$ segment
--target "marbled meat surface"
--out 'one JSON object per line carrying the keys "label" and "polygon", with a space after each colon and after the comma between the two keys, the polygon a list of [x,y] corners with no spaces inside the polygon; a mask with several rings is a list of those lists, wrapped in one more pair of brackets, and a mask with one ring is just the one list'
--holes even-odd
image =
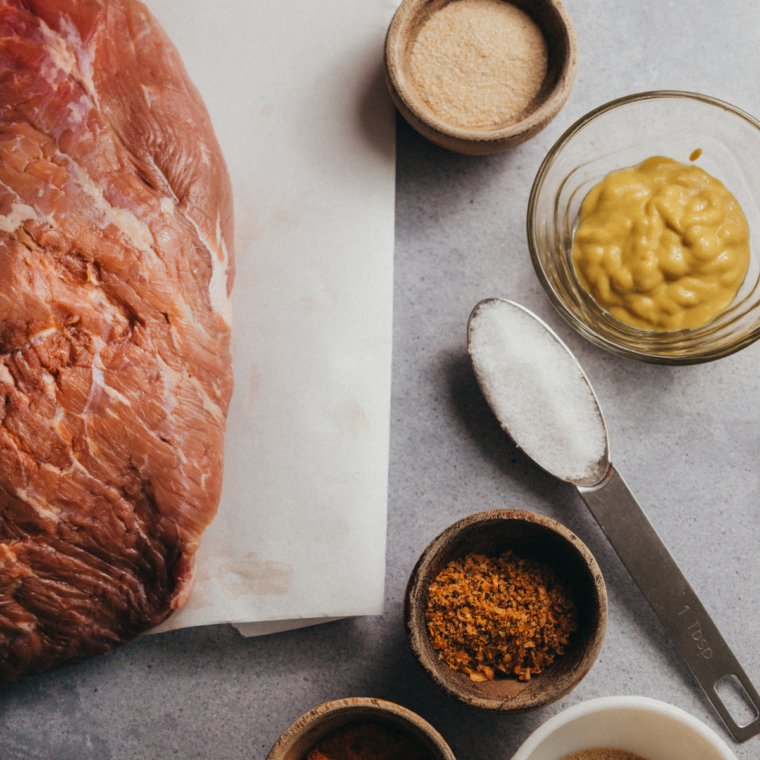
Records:
{"label": "marbled meat surface", "polygon": [[222,489],[224,427],[232,389],[229,296],[233,278],[231,190],[227,171],[204,104],[189,80],[177,52],[143,4],[131,0],[0,0],[0,465],[0,683],[76,662],[108,651],[152,627],[183,603],[192,588],[194,558],[202,533],[215,514]]}

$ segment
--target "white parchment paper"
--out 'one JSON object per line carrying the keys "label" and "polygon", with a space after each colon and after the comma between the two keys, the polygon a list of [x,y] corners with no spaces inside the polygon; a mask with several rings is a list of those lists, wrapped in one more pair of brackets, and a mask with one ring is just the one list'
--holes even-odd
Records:
{"label": "white parchment paper", "polygon": [[235,200],[237,273],[233,295],[233,343],[235,390],[228,422],[224,491],[217,518],[207,532],[198,557],[198,585],[185,607],[158,630],[233,621],[247,635],[294,628],[326,618],[383,613],[389,427],[395,172],[394,114],[382,80],[382,48],[385,32],[397,4],[396,0],[218,0],[148,0],[148,4],[178,48],[207,105],[231,173]]}

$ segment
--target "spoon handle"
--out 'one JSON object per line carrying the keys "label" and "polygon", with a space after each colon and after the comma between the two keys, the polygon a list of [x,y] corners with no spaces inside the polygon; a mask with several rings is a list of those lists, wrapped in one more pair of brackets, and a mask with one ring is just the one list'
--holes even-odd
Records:
{"label": "spoon handle", "polygon": [[[681,653],[694,676],[736,741],[743,742],[760,733],[760,695],[754,687],[686,578],[619,473],[610,465],[607,475],[598,485],[590,487],[577,486],[582,498]],[[733,719],[715,687],[723,678],[733,675],[738,679],[755,711],[755,717],[746,725],[740,725]]]}

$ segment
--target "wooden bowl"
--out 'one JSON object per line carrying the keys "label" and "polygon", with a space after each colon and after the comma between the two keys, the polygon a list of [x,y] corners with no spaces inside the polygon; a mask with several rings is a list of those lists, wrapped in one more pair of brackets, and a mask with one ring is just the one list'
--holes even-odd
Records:
{"label": "wooden bowl", "polygon": [[385,45],[385,60],[386,82],[392,98],[402,115],[418,132],[436,144],[456,152],[475,155],[495,153],[516,146],[537,134],[552,121],[567,101],[575,80],[578,62],[577,39],[569,15],[559,0],[513,0],[513,4],[529,15],[542,31],[547,44],[548,68],[541,90],[518,120],[483,129],[465,128],[448,123],[435,114],[420,96],[411,74],[411,54],[416,38],[427,19],[451,0],[403,0],[393,18],[387,33]]}
{"label": "wooden bowl", "polygon": [[[408,640],[415,658],[440,690],[472,707],[492,711],[519,713],[545,706],[568,694],[587,674],[599,654],[606,630],[607,614],[607,596],[601,572],[593,556],[581,540],[565,527],[550,518],[530,512],[513,510],[493,510],[472,515],[452,525],[433,540],[420,557],[410,577],[406,590],[404,616]],[[452,670],[433,649],[425,619],[429,586],[448,563],[472,552],[494,556],[509,550],[513,550],[517,557],[541,560],[570,586],[578,611],[578,628],[572,635],[563,655],[541,673],[528,681],[519,681],[514,675],[483,682],[473,682],[467,674]]]}
{"label": "wooden bowl", "polygon": [[428,723],[419,716],[403,707],[383,700],[367,698],[351,698],[327,702],[313,709],[294,722],[279,738],[267,756],[267,760],[305,760],[308,753],[319,741],[338,729],[353,723],[371,722],[389,728],[406,732],[429,751],[431,760],[455,760],[453,753],[439,733]]}

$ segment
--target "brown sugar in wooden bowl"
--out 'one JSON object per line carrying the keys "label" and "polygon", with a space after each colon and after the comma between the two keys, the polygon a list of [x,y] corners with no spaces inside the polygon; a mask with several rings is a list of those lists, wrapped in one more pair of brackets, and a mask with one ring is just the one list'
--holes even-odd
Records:
{"label": "brown sugar in wooden bowl", "polygon": [[[453,524],[432,541],[420,557],[410,577],[405,594],[404,617],[407,638],[415,658],[440,690],[471,707],[492,711],[520,713],[548,705],[569,693],[588,673],[600,652],[606,630],[607,614],[607,595],[601,572],[593,556],[583,542],[568,529],[546,516],[520,510],[493,510],[472,515]],[[513,675],[497,676],[494,680],[474,681],[465,673],[454,670],[440,658],[430,639],[426,618],[430,585],[449,562],[472,553],[495,557],[510,550],[519,558],[537,560],[550,568],[570,589],[578,614],[578,627],[570,637],[564,652],[542,672],[523,682]]]}
{"label": "brown sugar in wooden bowl", "polygon": [[567,101],[575,80],[578,62],[577,39],[569,15],[559,0],[514,0],[509,4],[525,12],[540,30],[546,42],[547,64],[546,73],[536,95],[520,113],[497,124],[485,126],[461,126],[447,120],[423,99],[412,72],[412,53],[419,34],[426,23],[432,16],[450,3],[462,0],[403,0],[392,20],[385,40],[385,63],[386,83],[392,98],[401,114],[418,132],[433,142],[452,151],[474,155],[491,154],[516,146],[537,134],[553,120]]}
{"label": "brown sugar in wooden bowl", "polygon": [[[353,725],[373,724],[403,737],[412,742],[415,750],[412,755],[416,758],[422,756],[428,760],[455,760],[453,753],[443,738],[429,723],[413,712],[397,704],[383,700],[359,697],[335,700],[319,705],[294,722],[279,738],[268,754],[267,760],[306,760],[308,753],[337,731]],[[379,751],[376,756],[383,757]]]}

